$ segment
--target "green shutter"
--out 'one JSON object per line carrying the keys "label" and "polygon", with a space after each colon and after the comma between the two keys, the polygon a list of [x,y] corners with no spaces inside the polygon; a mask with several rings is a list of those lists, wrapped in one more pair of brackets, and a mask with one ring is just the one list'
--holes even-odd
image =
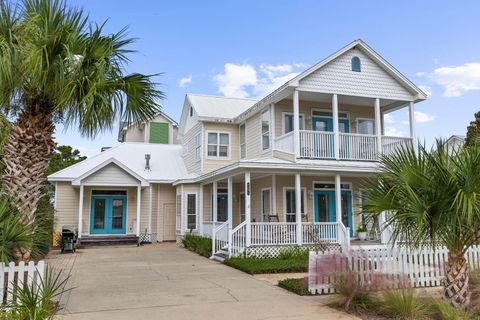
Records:
{"label": "green shutter", "polygon": [[167,123],[159,123],[151,122],[150,125],[150,133],[149,142],[152,143],[168,144],[169,142],[169,124]]}

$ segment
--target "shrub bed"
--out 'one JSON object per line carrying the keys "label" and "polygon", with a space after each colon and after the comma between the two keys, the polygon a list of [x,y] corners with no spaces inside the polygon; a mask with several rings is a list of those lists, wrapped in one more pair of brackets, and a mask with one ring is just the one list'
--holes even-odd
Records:
{"label": "shrub bed", "polygon": [[282,280],[278,282],[278,286],[301,296],[310,295],[310,293],[308,290],[308,278],[304,277],[306,278],[289,278]]}
{"label": "shrub bed", "polygon": [[198,253],[198,254],[208,258],[211,256],[212,252],[212,240],[209,238],[204,237],[192,234],[187,234],[182,240],[182,245],[183,243],[184,247],[191,251]]}

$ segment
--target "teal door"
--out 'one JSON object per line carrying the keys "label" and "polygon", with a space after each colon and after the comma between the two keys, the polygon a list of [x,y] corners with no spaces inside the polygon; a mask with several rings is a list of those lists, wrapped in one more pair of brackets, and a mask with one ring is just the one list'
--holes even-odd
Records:
{"label": "teal door", "polygon": [[[333,119],[324,117],[312,117],[312,130],[314,131],[333,132]],[[331,142],[329,143],[328,150],[324,150],[328,146],[316,145],[312,147],[318,151],[313,154],[319,154],[326,155],[326,158],[334,158],[333,137],[331,137]],[[348,119],[339,119],[339,131],[342,133],[349,133],[349,123]],[[320,141],[314,140],[313,144],[314,143],[320,143]]]}
{"label": "teal door", "polygon": [[228,220],[228,194],[219,194],[221,193],[217,194],[217,221],[220,222],[224,222]]}
{"label": "teal door", "polygon": [[122,234],[126,233],[126,209],[127,201],[126,196],[92,196],[91,204],[90,225],[90,234]]}
{"label": "teal door", "polygon": [[[314,194],[314,198],[315,222],[336,222],[336,215],[335,192],[332,190],[315,190]],[[341,194],[342,218],[342,222],[346,227],[350,227],[350,236],[353,236],[352,221],[352,200],[351,191],[342,191]]]}

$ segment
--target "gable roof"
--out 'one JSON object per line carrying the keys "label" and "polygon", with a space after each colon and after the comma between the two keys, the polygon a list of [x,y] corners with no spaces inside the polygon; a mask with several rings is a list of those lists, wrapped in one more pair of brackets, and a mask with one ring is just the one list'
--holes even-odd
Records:
{"label": "gable roof", "polygon": [[[120,121],[120,122],[117,141],[122,142],[121,137],[123,132],[132,126],[141,124],[142,123],[136,122],[129,123],[124,121]],[[178,123],[172,118],[162,111],[158,111],[153,118],[148,121],[150,121],[154,119],[159,116],[163,117],[175,127],[176,125],[178,128]]]}
{"label": "gable roof", "polygon": [[[103,168],[109,164],[114,163],[126,172],[139,180],[144,186],[151,182],[163,182],[168,183],[179,179],[195,177],[195,174],[188,174],[182,156],[182,145],[177,145],[134,143],[122,143],[97,155],[86,159],[78,163],[53,174],[47,177],[49,181],[70,181],[74,184]],[[150,166],[150,170],[145,170],[145,154],[151,154]]]}

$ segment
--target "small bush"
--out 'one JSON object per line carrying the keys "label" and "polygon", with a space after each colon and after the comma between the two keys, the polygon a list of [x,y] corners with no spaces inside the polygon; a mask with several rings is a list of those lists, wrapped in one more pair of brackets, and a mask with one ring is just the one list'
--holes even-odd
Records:
{"label": "small bush", "polygon": [[422,319],[426,318],[429,312],[429,308],[427,304],[420,300],[415,293],[413,289],[401,289],[397,290],[388,290],[383,292],[382,307],[383,311],[388,315],[393,317],[396,319]]}
{"label": "small bush", "polygon": [[288,278],[278,282],[278,286],[283,288],[287,290],[302,296],[309,295],[311,294],[308,290],[308,279],[306,278],[299,278],[301,279],[293,278]]}
{"label": "small bush", "polygon": [[212,240],[208,238],[192,234],[187,234],[182,240],[182,245],[183,243],[184,247],[205,257],[209,258],[212,254]]}
{"label": "small bush", "polygon": [[275,273],[305,272],[308,270],[308,259],[301,259],[297,258],[291,259],[267,258],[262,259],[258,258],[244,257],[234,257],[225,260],[225,264],[250,274]]}
{"label": "small bush", "polygon": [[303,260],[308,261],[308,259],[309,253],[307,249],[296,246],[292,247],[290,247],[283,250],[279,253],[278,258],[282,260],[295,259],[299,259]]}
{"label": "small bush", "polygon": [[440,301],[435,304],[435,308],[437,313],[438,313],[439,318],[443,320],[469,320],[478,319],[478,317],[476,317],[468,311],[462,310],[457,309],[447,302]]}

